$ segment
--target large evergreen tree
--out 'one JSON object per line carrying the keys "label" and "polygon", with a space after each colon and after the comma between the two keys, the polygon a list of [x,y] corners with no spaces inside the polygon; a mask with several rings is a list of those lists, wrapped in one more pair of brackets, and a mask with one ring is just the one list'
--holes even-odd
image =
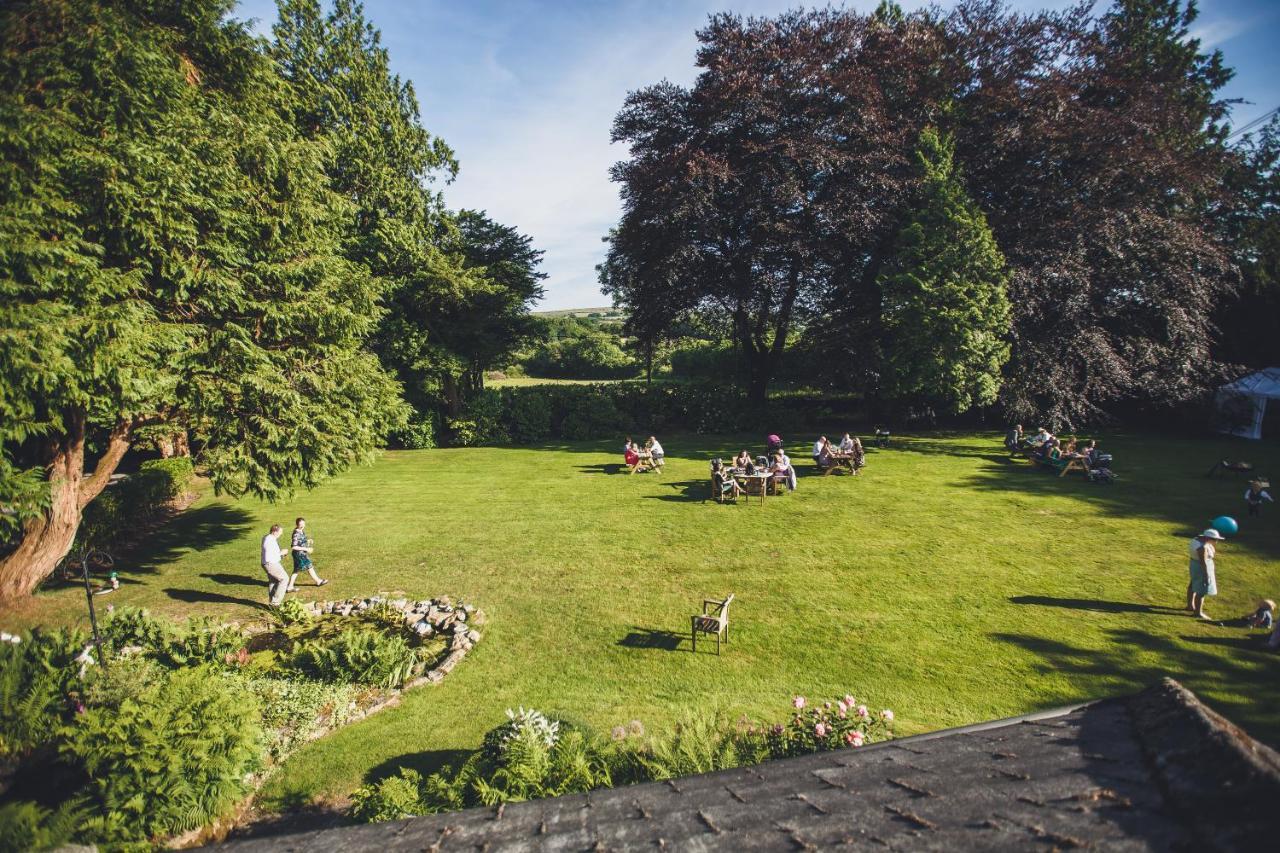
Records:
{"label": "large evergreen tree", "polygon": [[0,598],[11,598],[30,592],[69,549],[84,507],[100,492],[142,426],[161,423],[188,429],[217,489],[273,498],[297,486],[307,486],[367,455],[401,411],[397,387],[362,345],[379,318],[380,282],[342,253],[349,201],[327,188],[324,144],[299,138],[283,115],[293,108],[292,96],[242,25],[227,21],[231,0],[31,0],[6,4],[0,15],[0,431],[6,473],[27,472],[0,493],[21,527],[0,563]]}
{"label": "large evergreen tree", "polygon": [[928,127],[921,136],[917,154],[921,180],[913,210],[898,235],[891,259],[880,276],[883,341],[882,390],[893,398],[954,414],[995,402],[1001,383],[1001,369],[1009,356],[1010,308],[1006,293],[1008,277],[1005,261],[981,212],[967,194],[955,169],[953,144]]}
{"label": "large evergreen tree", "polygon": [[293,85],[297,105],[292,116],[301,135],[323,142],[328,153],[324,168],[334,189],[350,202],[344,237],[345,256],[387,283],[387,312],[375,338],[374,349],[405,386],[408,399],[419,409],[432,406],[441,385],[465,372],[467,361],[449,348],[441,333],[452,322],[469,313],[471,303],[484,302],[488,284],[468,267],[456,221],[449,215],[433,182],[453,179],[459,166],[449,146],[423,128],[414,87],[391,72],[389,55],[358,2],[337,0],[326,14],[318,0],[279,0],[279,19],[274,28],[271,52],[283,77]]}

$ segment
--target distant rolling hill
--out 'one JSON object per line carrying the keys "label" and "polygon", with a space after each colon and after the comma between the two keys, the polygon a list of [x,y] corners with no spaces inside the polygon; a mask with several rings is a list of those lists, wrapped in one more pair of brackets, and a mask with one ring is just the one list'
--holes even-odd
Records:
{"label": "distant rolling hill", "polygon": [[626,319],[626,315],[623,310],[611,307],[595,307],[593,308],[579,308],[548,311],[537,311],[531,312],[534,316],[562,318],[594,319],[604,321],[615,321],[620,322]]}

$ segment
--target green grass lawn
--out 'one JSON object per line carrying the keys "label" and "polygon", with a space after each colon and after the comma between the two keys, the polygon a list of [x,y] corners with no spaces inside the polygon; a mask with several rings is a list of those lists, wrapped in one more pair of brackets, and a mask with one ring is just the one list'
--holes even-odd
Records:
{"label": "green grass lawn", "polygon": [[[174,615],[199,613],[230,619],[257,616],[266,591],[256,548],[268,523],[306,515],[316,542],[316,562],[330,587],[300,587],[303,599],[401,591],[423,597],[447,593],[477,604],[490,616],[484,640],[440,687],[411,692],[402,705],[305,747],[263,789],[268,809],[338,796],[403,764],[426,770],[470,747],[514,705],[535,706],[605,728],[637,718],[652,730],[691,706],[780,718],[794,692],[820,697],[851,692],[869,704],[896,710],[900,733],[913,733],[1132,691],[1169,674],[1263,739],[1280,743],[1280,661],[1238,628],[1198,623],[1180,611],[1186,582],[1186,539],[1219,512],[1243,517],[1243,480],[1202,476],[1216,458],[1246,456],[1266,471],[1280,472],[1280,449],[1272,445],[1102,436],[1123,480],[1110,487],[1057,478],[1004,458],[997,437],[937,435],[870,452],[864,475],[818,478],[802,449],[800,490],[761,506],[704,503],[708,457],[732,455],[747,439],[668,436],[666,473],[622,476],[615,442],[532,449],[470,449],[394,452],[281,506],[206,497],[156,537],[146,559],[129,568],[122,591],[98,602],[133,603]],[[1207,608],[1216,618],[1239,616],[1260,596],[1280,597],[1280,507],[1267,505],[1264,516],[1219,550],[1219,594]],[[689,653],[685,630],[702,597],[736,593],[731,642],[722,656]],[[66,620],[83,610],[83,593],[68,589],[44,594],[5,621]]]}

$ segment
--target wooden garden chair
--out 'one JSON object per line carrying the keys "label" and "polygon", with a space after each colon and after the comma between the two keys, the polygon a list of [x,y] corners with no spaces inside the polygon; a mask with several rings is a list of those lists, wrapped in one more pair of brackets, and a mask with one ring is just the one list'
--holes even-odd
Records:
{"label": "wooden garden chair", "polygon": [[[735,597],[732,593],[722,600],[704,599],[702,607],[702,615],[695,615],[691,617],[691,634],[693,650],[696,654],[697,637],[699,633],[715,635],[716,639],[716,654],[719,655],[721,638],[726,645],[729,641],[728,633],[729,607]],[[713,612],[708,612],[709,607],[713,608]]]}

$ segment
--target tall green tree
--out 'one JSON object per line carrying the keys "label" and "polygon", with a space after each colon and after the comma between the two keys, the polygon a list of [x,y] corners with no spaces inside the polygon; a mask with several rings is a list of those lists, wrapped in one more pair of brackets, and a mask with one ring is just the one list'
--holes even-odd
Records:
{"label": "tall green tree", "polygon": [[533,247],[532,239],[515,228],[492,220],[483,211],[461,210],[456,216],[458,246],[466,270],[476,283],[465,298],[449,306],[441,306],[442,317],[435,319],[436,337],[448,355],[441,358],[440,376],[450,417],[459,416],[462,403],[483,389],[484,371],[502,366],[541,331],[539,326],[529,313],[530,306],[543,295],[542,281],[547,277],[539,268],[544,252]]}
{"label": "tall green tree", "polygon": [[349,202],[342,241],[346,257],[386,283],[388,309],[373,344],[384,364],[402,381],[410,401],[420,409],[431,404],[442,375],[455,377],[466,371],[466,360],[450,350],[442,335],[446,326],[469,313],[468,305],[483,301],[488,284],[468,267],[456,221],[448,214],[436,184],[455,178],[459,165],[449,145],[423,128],[417,97],[411,84],[394,74],[379,32],[368,20],[359,2],[336,0],[327,13],[318,0],[279,0],[279,18],[273,29],[272,57],[296,96],[292,117],[300,135],[323,143],[328,155],[323,167],[333,188]]}
{"label": "tall green tree", "polygon": [[882,390],[894,399],[918,402],[951,414],[994,403],[1001,387],[1001,369],[1009,357],[1010,307],[1006,292],[1009,277],[1006,264],[982,212],[968,196],[955,167],[953,142],[930,127],[921,134],[917,155],[921,178],[913,209],[896,240],[894,252],[880,277],[883,341]]}
{"label": "tall green tree", "polygon": [[187,429],[218,490],[273,498],[316,482],[367,456],[402,413],[397,386],[363,345],[380,317],[381,282],[342,253],[349,201],[327,187],[324,144],[299,137],[285,117],[293,98],[244,26],[228,20],[231,0],[29,0],[6,4],[0,14],[0,438],[8,474],[24,470],[21,489],[5,488],[6,513],[21,523],[0,563],[0,599],[28,594],[71,547],[83,509],[103,488],[142,427],[161,423]]}

